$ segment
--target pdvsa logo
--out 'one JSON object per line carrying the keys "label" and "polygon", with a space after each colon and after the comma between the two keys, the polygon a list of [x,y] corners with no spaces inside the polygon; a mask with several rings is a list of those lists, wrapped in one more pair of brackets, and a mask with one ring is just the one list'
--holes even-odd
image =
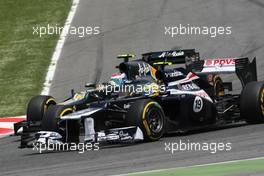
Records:
{"label": "pdvsa logo", "polygon": [[207,66],[216,66],[231,65],[235,65],[235,59],[233,58],[227,58],[225,59],[215,59],[205,60],[205,61],[204,65]]}

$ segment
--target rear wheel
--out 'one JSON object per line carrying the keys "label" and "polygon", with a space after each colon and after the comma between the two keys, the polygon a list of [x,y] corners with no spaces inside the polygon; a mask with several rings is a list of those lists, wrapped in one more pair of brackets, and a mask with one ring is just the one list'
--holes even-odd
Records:
{"label": "rear wheel", "polygon": [[49,96],[38,95],[38,96],[33,97],[28,104],[27,111],[27,121],[33,122],[40,121],[41,121],[49,106],[53,104],[53,105],[56,104],[55,99],[53,97]]}
{"label": "rear wheel", "polygon": [[133,103],[127,113],[126,120],[128,125],[131,126],[139,126],[142,131],[144,135],[144,139],[147,141],[154,141],[158,140],[162,137],[164,130],[164,126],[165,116],[163,111],[160,105],[156,102],[150,99],[146,99],[142,100],[139,100]]}
{"label": "rear wheel", "polygon": [[251,82],[246,85],[241,94],[240,103],[240,110],[242,118],[247,119],[245,120],[249,123],[264,123],[264,83],[262,82]]}
{"label": "rear wheel", "polygon": [[60,105],[54,105],[49,107],[47,112],[43,118],[42,121],[42,130],[45,131],[52,131],[60,133],[64,138],[66,142],[78,142],[79,140],[79,131],[80,125],[79,127],[79,122],[75,120],[68,120],[66,124],[66,121],[63,122],[59,119],[63,116],[73,112],[73,108],[71,107]]}

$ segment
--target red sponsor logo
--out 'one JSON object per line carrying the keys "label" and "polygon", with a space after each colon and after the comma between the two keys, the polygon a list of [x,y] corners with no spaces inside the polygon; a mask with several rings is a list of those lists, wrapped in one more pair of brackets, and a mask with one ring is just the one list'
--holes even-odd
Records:
{"label": "red sponsor logo", "polygon": [[235,59],[214,59],[212,60],[206,60],[204,65],[207,66],[214,66],[229,65],[234,65],[235,63]]}
{"label": "red sponsor logo", "polygon": [[213,64],[213,60],[206,60],[205,63],[205,65],[212,65]]}

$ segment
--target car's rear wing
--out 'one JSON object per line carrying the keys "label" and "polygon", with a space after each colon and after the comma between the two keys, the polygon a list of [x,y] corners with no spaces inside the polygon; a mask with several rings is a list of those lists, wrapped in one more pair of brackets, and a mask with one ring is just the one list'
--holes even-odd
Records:
{"label": "car's rear wing", "polygon": [[239,79],[240,79],[243,86],[247,83],[253,81],[257,81],[257,79],[256,58],[255,58],[250,62],[248,58],[218,58],[214,59],[209,59],[201,60],[193,62],[189,65],[187,69],[190,71],[194,72],[197,74],[215,74],[232,73],[236,73]]}
{"label": "car's rear wing", "polygon": [[151,65],[155,66],[156,65],[164,65],[181,64],[185,64],[188,62],[193,61],[197,61],[201,58],[199,58],[199,53],[195,52],[195,49],[185,49],[183,50],[175,50],[165,51],[153,52],[142,54],[142,60],[143,60]]}
{"label": "car's rear wing", "polygon": [[193,62],[190,64],[188,69],[192,69],[190,70],[194,72],[209,73],[233,73],[237,70],[236,69],[235,63],[238,58],[217,58],[213,59],[209,59],[201,60],[194,62]]}
{"label": "car's rear wing", "polygon": [[163,69],[165,65],[180,64],[185,64],[187,71],[191,71],[197,74],[211,74],[232,73],[236,73],[238,77],[241,81],[242,85],[243,86],[252,81],[257,81],[257,80],[256,57],[250,62],[248,58],[220,58],[200,60],[199,53],[194,50],[196,49],[185,49],[183,50],[173,50],[167,51],[153,52],[142,54],[142,60],[146,62],[154,67],[161,66],[160,68]]}

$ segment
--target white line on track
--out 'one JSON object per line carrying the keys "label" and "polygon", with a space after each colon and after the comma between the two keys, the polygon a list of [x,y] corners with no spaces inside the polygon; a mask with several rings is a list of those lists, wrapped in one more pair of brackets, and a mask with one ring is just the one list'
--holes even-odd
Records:
{"label": "white line on track", "polygon": [[[48,95],[50,91],[50,89],[51,83],[54,77],[57,64],[58,61],[60,57],[62,49],[66,40],[69,29],[76,12],[78,5],[80,0],[73,0],[71,8],[67,18],[64,25],[63,30],[56,45],[55,51],[53,53],[49,67],[46,75],[45,80],[41,94],[44,95]],[[9,123],[5,122],[6,123],[0,123],[1,127],[13,128],[13,123]],[[1,133],[0,138],[5,136],[9,135],[9,133],[2,135]],[[25,118],[25,116],[24,116],[20,116],[18,117]],[[12,133],[14,132],[10,133],[11,134],[14,134]]]}
{"label": "white line on track", "polygon": [[54,77],[57,64],[58,61],[60,57],[62,49],[64,45],[70,26],[75,14],[80,0],[73,0],[73,2],[69,13],[63,28],[63,30],[60,36],[58,41],[54,52],[52,56],[50,65],[49,65],[45,80],[41,94],[44,95],[48,95],[50,91],[50,89],[51,83]]}
{"label": "white line on track", "polygon": [[179,167],[163,169],[152,170],[137,172],[129,173],[125,174],[115,175],[113,176],[125,176],[129,175],[144,174],[157,172],[168,171],[176,169],[195,168],[193,167],[197,167],[210,166],[224,164],[234,163],[242,161],[248,161],[264,159],[264,157],[254,157],[256,158],[241,159],[228,161],[212,163],[196,165],[188,166]]}
{"label": "white line on track", "polygon": [[16,116],[4,117],[0,117],[1,118],[26,118],[26,115],[19,115],[21,116]]}

